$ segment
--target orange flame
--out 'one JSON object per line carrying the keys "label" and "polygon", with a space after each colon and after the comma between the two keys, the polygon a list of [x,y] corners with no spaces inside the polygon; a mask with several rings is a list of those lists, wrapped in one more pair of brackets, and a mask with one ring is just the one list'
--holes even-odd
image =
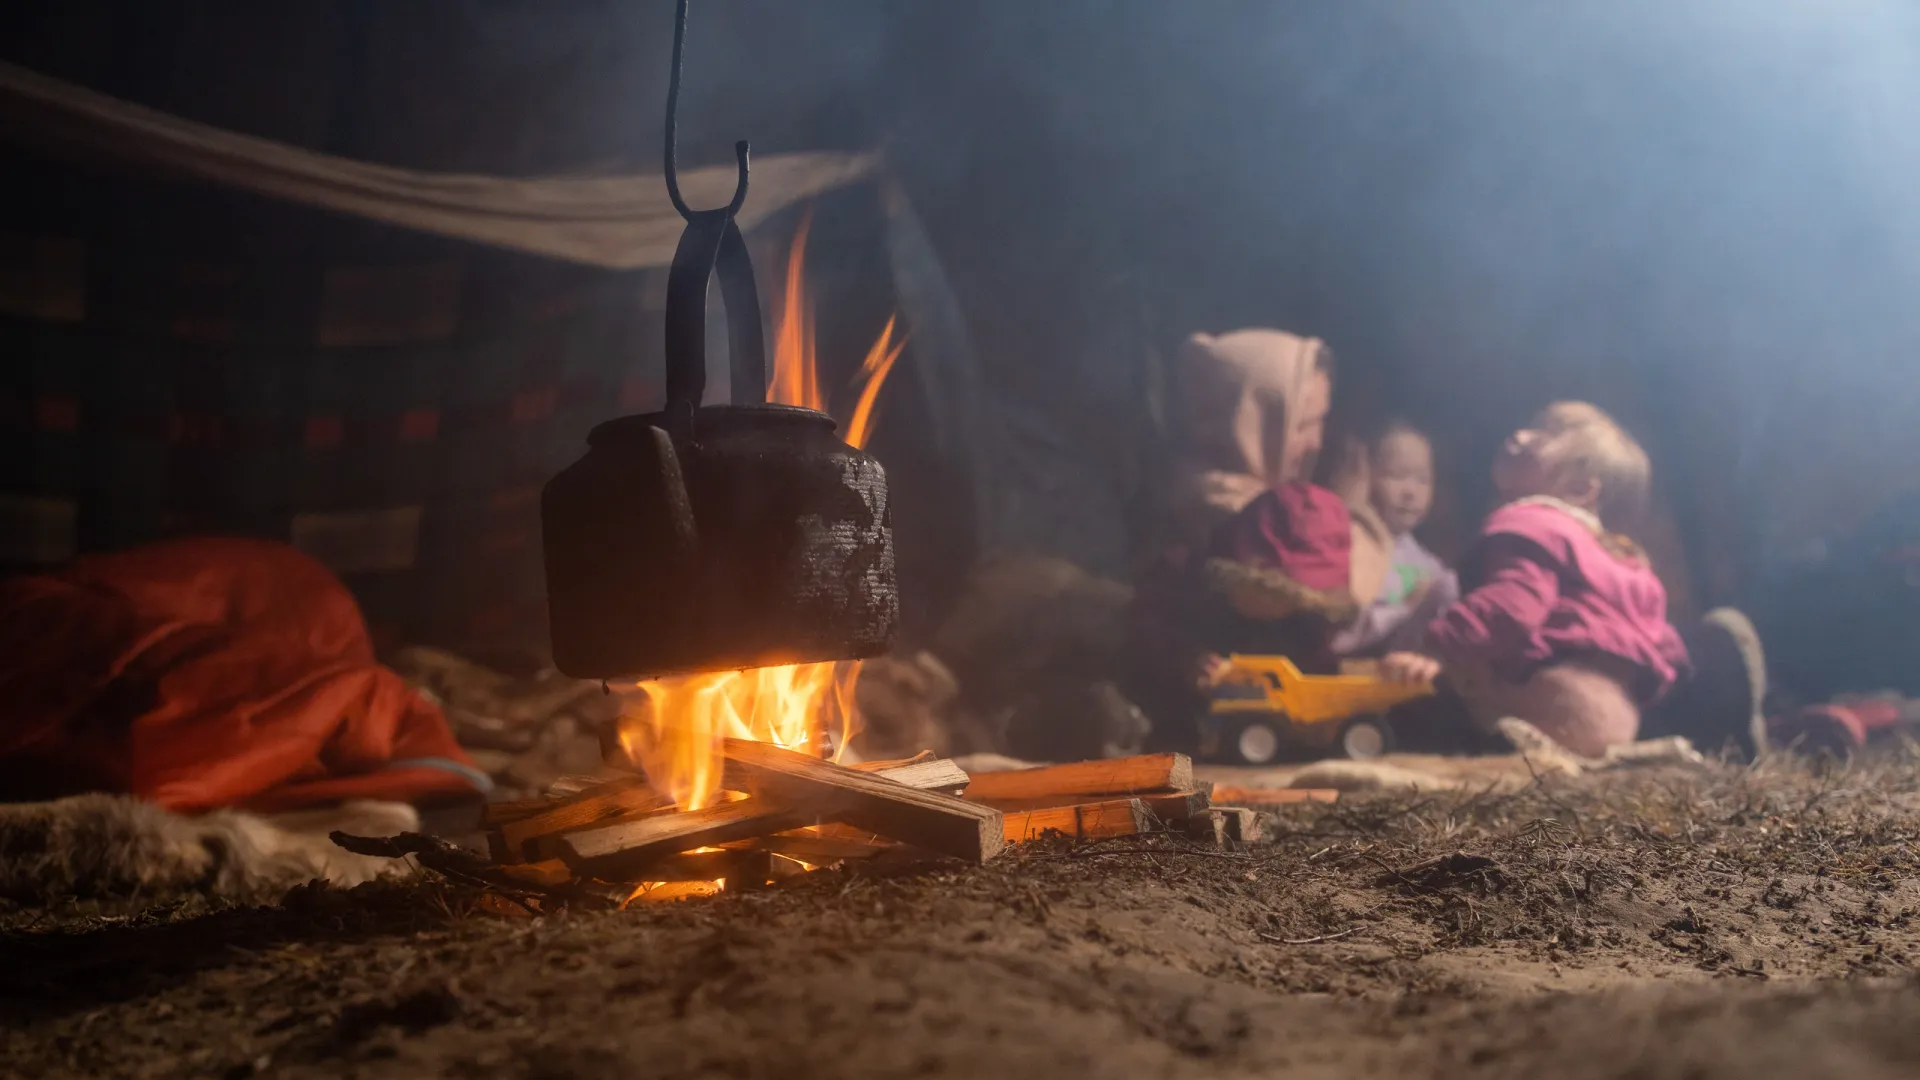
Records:
{"label": "orange flame", "polygon": [[[722,766],[721,739],[730,737],[762,741],[821,755],[843,753],[854,731],[853,693],[860,664],[825,662],[693,675],[640,683],[620,726],[620,741],[632,760],[640,764],[653,784],[686,811],[712,805],[721,795]],[[810,226],[810,213],[797,228],[787,262],[787,274],[777,329],[769,398],[776,403],[828,410],[819,382],[813,319],[804,281],[805,252]],[[869,351],[855,377],[856,400],[844,436],[853,447],[864,447],[876,422],[878,395],[906,342],[895,340],[896,321],[891,318]],[[656,895],[645,886],[634,895]]]}

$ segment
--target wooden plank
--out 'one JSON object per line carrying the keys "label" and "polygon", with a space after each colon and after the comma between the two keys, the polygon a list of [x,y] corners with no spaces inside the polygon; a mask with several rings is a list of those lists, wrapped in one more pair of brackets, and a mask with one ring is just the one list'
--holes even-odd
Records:
{"label": "wooden plank", "polygon": [[511,800],[489,803],[483,807],[481,818],[482,825],[486,827],[497,827],[505,823],[534,815],[554,806],[553,800],[542,797],[530,799]]}
{"label": "wooden plank", "polygon": [[669,797],[652,789],[641,777],[628,777],[597,786],[544,812],[504,824],[498,830],[508,859],[529,861],[559,856],[550,844],[535,845],[531,842],[597,825],[670,810],[673,804]]}
{"label": "wooden plank", "polygon": [[898,764],[884,764],[883,768],[868,770],[918,790],[936,791],[951,795],[958,794],[967,788],[971,780],[970,775],[949,759],[932,758],[922,761],[910,761]]}
{"label": "wooden plank", "polygon": [[[1212,805],[1206,792],[1197,790],[1135,796],[1157,819],[1171,825],[1180,826],[1195,815],[1205,812]],[[1083,804],[1088,800],[1057,796],[1009,800],[976,800],[1000,810],[1005,814],[1070,807]]]}
{"label": "wooden plank", "polygon": [[1193,790],[1195,786],[1191,761],[1185,754],[1169,753],[1067,764],[1004,772],[973,773],[967,791],[967,800],[982,802],[1011,799],[1112,796]]}
{"label": "wooden plank", "polygon": [[640,871],[644,880],[665,882],[726,880],[730,883],[736,879],[754,879],[755,884],[764,881],[770,865],[768,853],[754,850],[718,850],[669,855],[647,864]]}
{"label": "wooden plank", "polygon": [[1216,811],[1224,816],[1225,837],[1227,841],[1245,845],[1264,843],[1266,839],[1263,816],[1257,811],[1249,808],[1226,808]]}
{"label": "wooden plank", "polygon": [[501,866],[498,870],[507,877],[537,885],[552,887],[563,885],[573,880],[576,874],[565,863],[557,859]]}
{"label": "wooden plank", "polygon": [[[928,755],[915,759],[862,763],[843,767],[859,772],[882,776],[915,789],[955,794],[965,789],[970,779],[969,775],[949,759],[934,758]],[[723,772],[721,785],[725,790],[749,791],[754,783],[751,770],[729,761]]]}
{"label": "wooden plank", "polygon": [[806,833],[780,833],[722,845],[730,849],[760,850],[782,855],[814,865],[820,865],[851,859],[871,858],[895,846],[891,842],[862,839],[841,839]]}
{"label": "wooden plank", "polygon": [[1053,831],[1078,841],[1151,832],[1154,820],[1142,800],[1133,798],[1112,800],[1008,813],[1004,818],[1004,836],[1007,842],[1014,843],[1035,839]]}
{"label": "wooden plank", "polygon": [[1226,820],[1228,816],[1224,810],[1213,809],[1189,819],[1188,824],[1189,836],[1196,841],[1215,848],[1225,848],[1228,844]]}
{"label": "wooden plank", "polygon": [[[576,868],[614,874],[639,873],[647,862],[696,847],[712,846],[786,832],[809,825],[809,819],[821,815],[818,806],[810,813],[799,808],[813,805],[807,796],[770,801],[755,800],[727,803],[692,813],[654,813],[632,820],[618,821],[539,839],[535,853],[563,859]],[[887,769],[873,774],[861,773],[787,751],[780,752],[815,764],[860,776],[869,783],[914,791],[910,783],[945,781],[949,774],[944,770],[928,770],[917,764]],[[865,834],[836,835],[828,827],[821,830],[834,839],[866,840]],[[894,780],[897,774],[909,783]]]}
{"label": "wooden plank", "polygon": [[939,760],[933,752],[924,750],[910,758],[877,760],[865,762],[846,763],[851,767],[861,771],[876,772]]}
{"label": "wooden plank", "polygon": [[564,834],[556,840],[560,857],[580,871],[611,880],[648,880],[629,876],[653,861],[695,848],[721,844],[799,828],[807,824],[804,816],[785,804],[759,799],[747,799],[721,803],[701,810],[660,814],[632,821]]}
{"label": "wooden plank", "polygon": [[623,770],[608,769],[604,774],[570,774],[557,777],[547,788],[546,795],[551,798],[569,798],[607,784],[625,780],[645,780],[639,774]]}
{"label": "wooden plank", "polygon": [[820,816],[865,828],[904,843],[975,862],[989,860],[1004,847],[1003,816],[993,808],[935,792],[919,790],[888,778],[886,774],[868,774],[764,743],[727,739],[722,750],[729,762],[743,770],[756,794],[816,808]]}
{"label": "wooden plank", "polygon": [[1252,788],[1215,784],[1212,795],[1213,805],[1257,808],[1304,803],[1332,803],[1337,801],[1340,792],[1335,789]]}

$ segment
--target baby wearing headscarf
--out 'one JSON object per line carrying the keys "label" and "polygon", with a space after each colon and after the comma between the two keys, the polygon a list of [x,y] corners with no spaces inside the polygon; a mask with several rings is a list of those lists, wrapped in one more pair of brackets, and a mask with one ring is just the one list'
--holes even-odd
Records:
{"label": "baby wearing headscarf", "polygon": [[1331,639],[1382,586],[1389,562],[1390,536],[1376,515],[1310,483],[1331,401],[1331,351],[1320,341],[1275,330],[1248,329],[1217,336],[1196,333],[1181,350],[1179,378],[1182,399],[1175,430],[1178,448],[1169,480],[1166,510],[1169,545],[1141,583],[1136,610],[1135,700],[1156,720],[1157,742],[1186,729],[1205,708],[1200,683],[1217,656],[1231,651],[1285,654],[1309,672],[1336,670]]}

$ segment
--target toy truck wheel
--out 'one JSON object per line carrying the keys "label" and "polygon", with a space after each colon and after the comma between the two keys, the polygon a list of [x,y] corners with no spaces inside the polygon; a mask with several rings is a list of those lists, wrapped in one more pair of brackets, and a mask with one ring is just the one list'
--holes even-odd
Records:
{"label": "toy truck wheel", "polygon": [[1283,744],[1281,733],[1273,723],[1257,719],[1248,721],[1234,733],[1228,748],[1233,757],[1243,764],[1252,765],[1267,765],[1278,757]]}
{"label": "toy truck wheel", "polygon": [[1393,749],[1394,740],[1392,728],[1382,717],[1361,717],[1350,720],[1342,727],[1339,737],[1339,745],[1348,758],[1356,760],[1369,760],[1383,756]]}

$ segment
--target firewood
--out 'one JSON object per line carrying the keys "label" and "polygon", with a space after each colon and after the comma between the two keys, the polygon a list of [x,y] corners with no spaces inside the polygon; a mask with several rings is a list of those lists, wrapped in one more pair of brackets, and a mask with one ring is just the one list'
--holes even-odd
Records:
{"label": "firewood", "polygon": [[1215,785],[1212,792],[1213,805],[1256,808],[1304,803],[1331,803],[1337,801],[1339,793],[1336,789],[1269,788],[1253,788],[1223,785]]}
{"label": "firewood", "polygon": [[562,885],[574,879],[574,872],[557,858],[543,861],[498,866],[499,872],[516,881],[534,885],[552,887]]}
{"label": "firewood", "polygon": [[1004,772],[972,773],[966,794],[968,801],[984,802],[1013,799],[1114,796],[1192,790],[1195,786],[1191,761],[1185,754],[1168,753],[1067,764]]}
{"label": "firewood", "polygon": [[763,796],[808,806],[822,817],[859,826],[904,843],[978,863],[994,857],[1004,845],[1002,814],[990,807],[914,788],[880,774],[869,774],[764,743],[727,738],[723,749],[727,760],[747,774],[750,787]]}
{"label": "firewood", "polygon": [[[617,880],[654,880],[642,876],[648,863],[689,849],[772,836],[808,825],[809,814],[794,811],[809,804],[808,797],[797,799],[736,801],[689,813],[649,813],[644,816],[541,838],[535,843],[538,854],[561,858],[581,872]],[[912,789],[915,783],[947,783],[956,770],[928,768],[930,762],[885,768],[871,776],[846,769],[869,782]],[[872,846],[867,835],[824,837],[857,842],[862,848]],[[818,763],[830,769],[840,769],[825,762]],[[739,777],[735,782],[746,785],[749,781]],[[794,754],[809,762],[817,760]],[[778,851],[777,845],[764,850]]]}
{"label": "firewood", "polygon": [[520,820],[541,813],[558,805],[557,800],[545,796],[536,798],[502,801],[487,804],[482,811],[482,823],[485,827],[496,828],[509,822]]}
{"label": "firewood", "polygon": [[589,789],[576,797],[562,801],[544,812],[504,824],[498,831],[508,860],[517,861],[559,857],[550,845],[533,842],[598,824],[630,819],[670,809],[674,803],[670,798],[650,787],[643,778],[635,776],[615,780]]}
{"label": "firewood", "polygon": [[1193,840],[1216,847],[1232,847],[1265,843],[1267,839],[1265,815],[1248,808],[1229,807],[1213,809],[1188,821],[1188,833]]}
{"label": "firewood", "polygon": [[[1206,811],[1211,805],[1209,795],[1203,790],[1186,791],[1135,796],[1155,818],[1167,824],[1183,826],[1189,819]],[[1036,798],[1005,800],[976,800],[1000,810],[1006,815],[1043,810],[1067,808],[1085,804],[1086,800],[1060,796],[1049,796]]]}
{"label": "firewood", "polygon": [[855,840],[841,839],[803,833],[778,833],[750,840],[733,842],[722,846],[729,849],[758,850],[786,856],[815,865],[821,865],[849,859],[870,858],[894,846],[886,841]]}
{"label": "firewood", "polygon": [[1004,819],[1004,835],[1007,842],[1016,843],[1037,838],[1048,833],[1057,832],[1073,839],[1085,840],[1137,834],[1152,831],[1153,817],[1141,799],[1122,799],[1008,813]]}
{"label": "firewood", "polygon": [[568,774],[557,777],[548,786],[546,795],[551,798],[565,798],[575,796],[602,785],[638,775],[628,770],[607,769],[603,774]]}
{"label": "firewood", "polygon": [[1226,824],[1227,816],[1225,810],[1213,809],[1207,812],[1190,818],[1187,824],[1189,836],[1194,840],[1208,846],[1216,848],[1224,848],[1228,846],[1227,828]]}
{"label": "firewood", "polygon": [[909,758],[879,760],[847,763],[849,767],[864,771],[875,772],[912,765],[916,765],[940,759],[931,751],[924,750]]}
{"label": "firewood", "polygon": [[930,758],[896,763],[874,763],[872,769],[864,765],[853,766],[861,771],[873,772],[916,789],[956,795],[968,787],[971,777],[950,759]]}
{"label": "firewood", "polygon": [[722,850],[676,854],[651,862],[639,871],[647,881],[699,881],[726,880],[732,888],[736,881],[760,884],[771,874],[769,852],[753,850]]}
{"label": "firewood", "polygon": [[[913,759],[859,763],[844,767],[852,770],[882,776],[916,789],[956,795],[967,787],[970,776],[951,760],[922,755]],[[727,790],[742,791],[749,790],[754,781],[751,768],[728,761],[723,771],[721,786]]]}
{"label": "firewood", "polygon": [[1257,811],[1247,808],[1225,808],[1219,811],[1224,817],[1225,837],[1228,841],[1246,845],[1261,844],[1266,841],[1264,816]]}
{"label": "firewood", "polygon": [[559,856],[583,875],[609,880],[649,880],[645,868],[656,861],[695,848],[754,838],[771,833],[788,831],[805,825],[807,815],[796,812],[791,805],[754,798],[720,803],[702,810],[660,814],[632,821],[564,834],[556,839]]}

